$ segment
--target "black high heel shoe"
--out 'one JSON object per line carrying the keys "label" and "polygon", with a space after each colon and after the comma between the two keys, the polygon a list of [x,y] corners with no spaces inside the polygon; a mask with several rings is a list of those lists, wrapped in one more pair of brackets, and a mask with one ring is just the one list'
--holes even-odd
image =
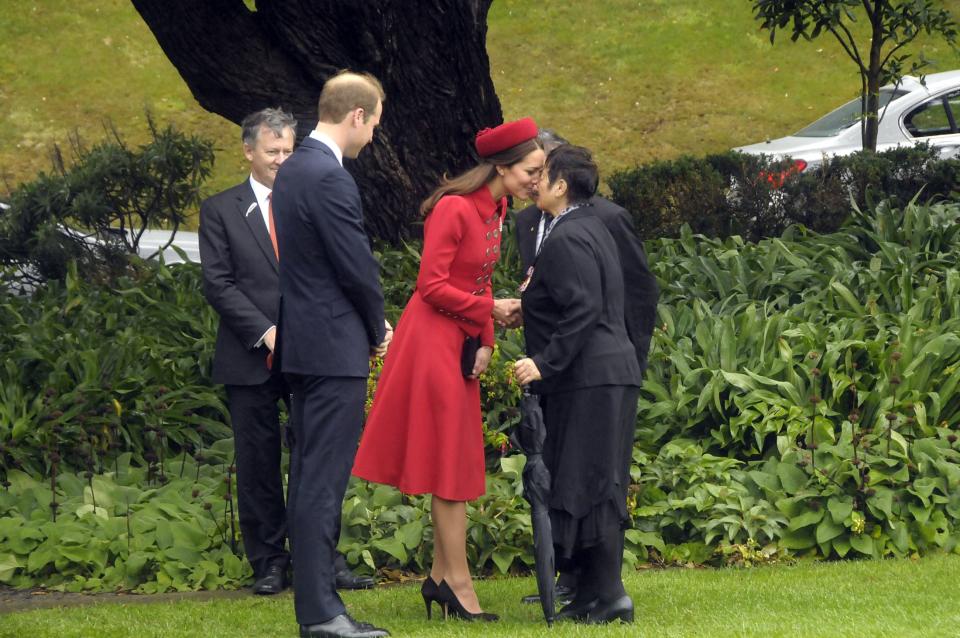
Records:
{"label": "black high heel shoe", "polygon": [[[425,606],[427,619],[430,620],[432,617],[432,603],[436,601],[442,610],[444,606],[444,601],[441,597],[439,591],[439,587],[429,574],[424,581],[420,591],[423,598]],[[446,584],[442,581],[440,582]]]}
{"label": "black high heel shoe", "polygon": [[456,595],[444,580],[439,584],[438,593],[444,613],[445,620],[449,616],[468,621],[494,622],[499,621],[499,616],[495,614],[486,612],[471,613],[466,610],[460,602]]}

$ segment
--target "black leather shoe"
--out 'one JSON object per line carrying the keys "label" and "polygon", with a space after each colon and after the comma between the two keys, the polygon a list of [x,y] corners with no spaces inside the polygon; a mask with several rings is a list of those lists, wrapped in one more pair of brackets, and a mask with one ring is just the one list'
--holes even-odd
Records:
{"label": "black leather shoe", "polygon": [[555,620],[568,620],[581,621],[585,620],[588,615],[597,605],[599,601],[597,598],[589,601],[573,601],[566,605],[557,612]]}
{"label": "black leather shoe", "polygon": [[[555,588],[555,600],[558,605],[566,605],[572,602],[576,595],[576,589],[563,585],[557,585]],[[540,597],[538,593],[522,597],[522,603],[527,604],[540,604]]]}
{"label": "black leather shoe", "polygon": [[363,622],[356,621],[348,614],[344,613],[335,617],[324,623],[300,626],[300,638],[378,638],[390,635],[388,631]]}
{"label": "black leather shoe", "polygon": [[589,624],[595,624],[608,623],[617,620],[629,623],[632,623],[634,619],[634,607],[632,599],[627,595],[621,597],[605,603],[600,602],[590,610],[583,621]]}
{"label": "black leather shoe", "polygon": [[271,565],[263,576],[256,580],[253,586],[253,593],[259,595],[272,595],[277,594],[284,590],[287,586],[286,571],[285,567],[278,565]]}
{"label": "black leather shoe", "polygon": [[336,588],[342,590],[352,590],[369,589],[375,587],[375,580],[371,577],[354,574],[350,569],[343,569],[335,573]]}

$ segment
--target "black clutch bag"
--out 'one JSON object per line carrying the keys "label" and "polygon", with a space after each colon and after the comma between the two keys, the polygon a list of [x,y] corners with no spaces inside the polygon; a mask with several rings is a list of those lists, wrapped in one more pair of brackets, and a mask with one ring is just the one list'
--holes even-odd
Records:
{"label": "black clutch bag", "polygon": [[464,377],[468,377],[472,375],[477,353],[480,347],[480,337],[468,337],[464,340],[461,357],[461,372]]}

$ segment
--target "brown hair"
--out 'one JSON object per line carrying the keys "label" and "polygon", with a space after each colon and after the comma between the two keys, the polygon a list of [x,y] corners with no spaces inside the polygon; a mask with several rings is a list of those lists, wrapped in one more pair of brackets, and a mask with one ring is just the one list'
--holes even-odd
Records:
{"label": "brown hair", "polygon": [[382,86],[378,79],[369,73],[359,73],[347,70],[342,70],[327,80],[322,89],[318,103],[318,117],[321,122],[332,124],[336,124],[340,122],[352,111],[358,108],[364,109],[364,122],[368,121],[375,111],[379,102],[385,101],[386,97]]}
{"label": "brown hair", "polygon": [[534,138],[483,159],[478,165],[452,178],[445,174],[440,184],[423,202],[420,207],[421,214],[425,217],[430,213],[441,198],[446,195],[459,195],[473,192],[493,179],[496,174],[496,166],[511,166],[519,162],[532,152],[543,147],[538,139]]}

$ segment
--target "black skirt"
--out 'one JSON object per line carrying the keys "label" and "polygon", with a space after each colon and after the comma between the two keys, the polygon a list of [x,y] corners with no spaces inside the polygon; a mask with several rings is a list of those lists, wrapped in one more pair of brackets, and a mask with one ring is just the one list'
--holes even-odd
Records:
{"label": "black skirt", "polygon": [[632,455],[639,388],[634,386],[607,385],[549,394],[541,397],[547,433],[543,458],[551,474],[551,491],[549,502],[553,538],[560,559],[569,559],[577,550],[595,545],[624,528],[628,520],[626,500],[630,478],[629,471]]}

